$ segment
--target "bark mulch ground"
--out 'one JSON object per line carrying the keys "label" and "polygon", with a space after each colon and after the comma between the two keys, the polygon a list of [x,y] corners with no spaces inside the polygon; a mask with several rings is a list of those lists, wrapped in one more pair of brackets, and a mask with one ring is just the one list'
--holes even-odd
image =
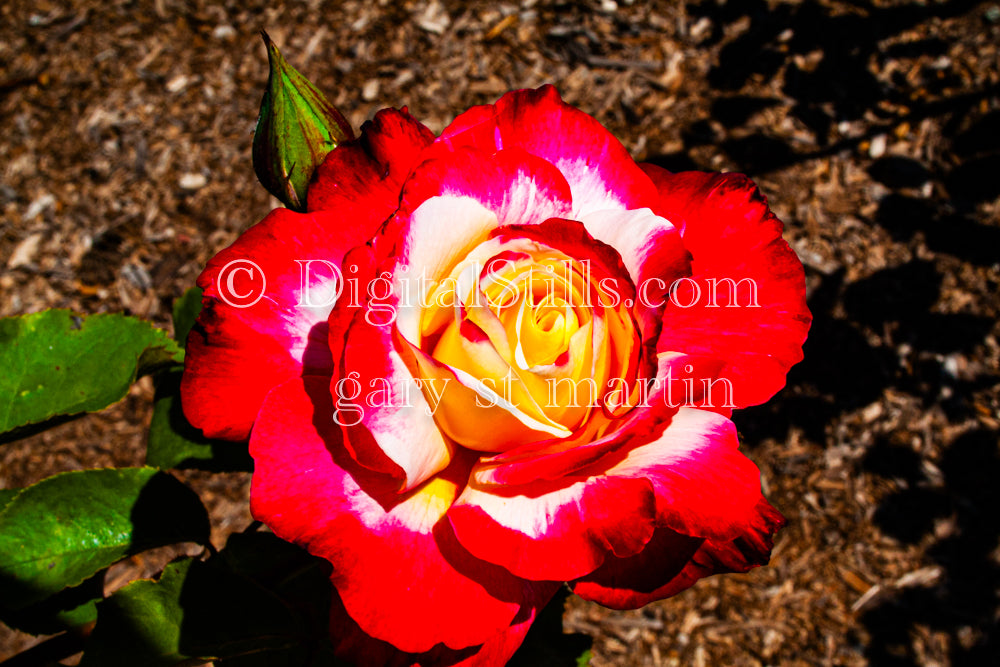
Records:
{"label": "bark mulch ground", "polygon": [[[706,0],[701,2],[427,1],[265,2],[18,0],[0,5],[0,316],[64,306],[87,312],[125,311],[168,327],[170,305],[193,281],[206,261],[275,205],[253,177],[249,145],[267,69],[259,30],[265,27],[293,64],[319,84],[356,127],[381,107],[406,105],[435,132],[471,104],[490,102],[507,90],[553,82],[565,98],[606,124],[636,157],[673,169],[731,170],[753,176],[786,226],[786,237],[805,263],[814,323],[803,361],[776,400],[735,415],[746,452],[761,468],[767,494],[790,521],[778,540],[770,568],[709,579],[673,599],[621,613],[570,597],[563,618],[564,631],[593,637],[593,665],[998,665],[1000,371],[997,317],[1000,304],[1000,4],[971,1]],[[0,487],[20,487],[62,470],[140,463],[153,390],[144,380],[120,405],[0,447]],[[181,474],[211,507],[216,542],[248,525],[248,475]],[[38,641],[0,626],[0,659]],[[129,564],[136,575],[157,565],[155,553]]]}

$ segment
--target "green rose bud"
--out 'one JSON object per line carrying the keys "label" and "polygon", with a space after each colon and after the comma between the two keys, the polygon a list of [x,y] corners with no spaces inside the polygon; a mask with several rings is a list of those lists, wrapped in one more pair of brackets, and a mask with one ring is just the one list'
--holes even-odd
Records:
{"label": "green rose bud", "polygon": [[268,83],[262,101],[253,141],[253,162],[256,175],[265,188],[292,210],[305,212],[308,185],[315,169],[332,149],[343,141],[353,139],[353,132],[343,116],[314,85],[287,62],[266,33],[261,31],[267,48],[270,69]]}

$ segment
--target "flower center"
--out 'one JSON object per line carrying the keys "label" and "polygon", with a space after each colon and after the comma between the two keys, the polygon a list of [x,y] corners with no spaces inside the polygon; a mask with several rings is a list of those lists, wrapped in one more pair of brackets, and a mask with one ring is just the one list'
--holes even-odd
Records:
{"label": "flower center", "polygon": [[[443,431],[461,445],[481,451],[503,451],[525,443],[568,436],[603,412],[611,393],[619,393],[623,403],[634,385],[638,337],[629,308],[601,288],[588,261],[580,261],[534,241],[522,239],[503,243],[486,241],[432,288],[421,313],[419,347],[435,361],[453,369],[462,383],[476,392],[475,402],[442,400],[435,415]],[[483,414],[469,420],[469,409],[504,411],[492,432],[482,430]],[[478,429],[465,429],[465,422],[481,424]]]}

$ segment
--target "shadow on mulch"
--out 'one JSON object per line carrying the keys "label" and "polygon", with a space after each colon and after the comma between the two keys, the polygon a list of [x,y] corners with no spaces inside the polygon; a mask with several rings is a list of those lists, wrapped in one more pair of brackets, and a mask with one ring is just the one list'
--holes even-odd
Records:
{"label": "shadow on mulch", "polygon": [[874,517],[876,524],[886,533],[905,543],[915,543],[934,533],[936,522],[952,517],[953,522],[946,534],[929,549],[928,556],[943,569],[943,584],[929,588],[907,588],[890,597],[862,616],[861,621],[873,635],[868,654],[875,664],[905,667],[918,664],[910,649],[912,628],[916,624],[946,631],[958,639],[951,645],[950,664],[954,666],[995,664],[1000,654],[1000,628],[994,614],[996,591],[1000,585],[1000,570],[992,557],[1000,530],[1000,519],[994,509],[1000,504],[1000,488],[995,484],[1000,472],[996,432],[976,429],[956,438],[947,449],[940,466],[945,481],[944,488],[931,485],[920,465],[919,458],[910,448],[881,442],[869,452],[865,466],[880,475],[905,480],[906,487],[885,499]]}
{"label": "shadow on mulch", "polygon": [[[704,17],[711,19],[712,32],[703,44],[706,48],[723,40],[727,27],[749,18],[749,28],[721,48],[718,62],[709,72],[709,84],[720,95],[712,102],[711,117],[729,131],[743,126],[758,112],[785,104],[783,99],[734,93],[752,80],[771,81],[783,75],[782,94],[794,102],[790,113],[811,131],[819,149],[803,153],[784,140],[762,133],[721,140],[720,147],[742,172],[754,176],[839,153],[887,131],[902,122],[913,122],[931,117],[952,116],[945,129],[955,133],[977,104],[1000,93],[1000,84],[949,96],[946,90],[962,87],[962,82],[934,67],[923,67],[916,83],[922,96],[944,95],[932,101],[913,100],[913,83],[899,75],[887,86],[872,74],[869,63],[873,57],[883,64],[890,59],[923,55],[944,56],[949,46],[946,41],[932,38],[880,48],[879,44],[933,18],[945,19],[963,15],[987,3],[983,0],[955,0],[945,3],[876,7],[870,2],[852,2],[863,12],[836,14],[815,1],[771,6],[763,0],[724,3],[705,0],[687,4],[687,14],[694,20]],[[1000,113],[993,112],[955,139],[954,148],[959,164],[942,176],[960,209],[1000,195],[1000,180],[991,177],[1000,167],[997,126]],[[689,148],[716,143],[717,137],[708,120],[696,120],[683,132],[684,151],[652,157],[648,160],[672,171],[710,168],[691,159]],[[830,143],[831,130],[840,122],[861,120],[872,117],[879,119],[862,135]],[[878,170],[913,179],[912,165],[892,164],[890,158]],[[993,229],[967,232],[984,234],[995,240]],[[966,248],[961,240],[951,245]]]}
{"label": "shadow on mulch", "polygon": [[[782,93],[795,101],[791,113],[813,132],[822,154],[832,154],[847,147],[841,144],[828,146],[830,130],[840,121],[864,119],[868,114],[887,121],[899,121],[884,103],[909,107],[908,118],[916,119],[959,110],[998,92],[997,87],[931,103],[915,104],[901,73],[888,87],[874,76],[869,65],[873,57],[884,63],[887,59],[925,55],[944,56],[949,45],[942,40],[932,38],[881,49],[879,44],[932,18],[945,19],[963,15],[986,3],[982,0],[954,0],[950,2],[877,7],[866,1],[851,3],[860,11],[832,14],[830,9],[814,1],[773,6],[763,0],[719,4],[708,0],[689,4],[687,10],[691,18],[712,18],[712,31],[706,44],[720,43],[728,27],[749,18],[749,28],[721,48],[718,62],[709,73],[709,82],[716,91],[738,91],[752,79],[770,81],[783,74]],[[750,174],[765,172],[800,162],[804,158],[785,142],[763,135],[726,140],[721,147]],[[756,111],[782,103],[777,99],[737,96],[713,105],[713,117],[729,129],[742,124]],[[939,94],[952,87],[962,87],[953,75],[941,75],[933,68],[923,68],[919,83],[928,94]],[[873,128],[875,134],[885,128]]]}
{"label": "shadow on mulch", "polygon": [[[648,160],[672,171],[711,168],[696,161],[690,149],[717,143],[740,172],[759,175],[851,149],[899,125],[934,118],[941,122],[946,151],[932,164],[892,154],[871,161],[868,175],[887,189],[868,224],[885,229],[895,241],[909,242],[919,234],[929,249],[984,268],[1000,262],[1000,228],[975,221],[976,207],[1000,195],[1000,112],[979,113],[980,103],[1000,94],[999,86],[949,96],[948,90],[963,87],[945,75],[924,67],[917,83],[896,78],[889,86],[873,77],[869,60],[946,54],[950,44],[935,37],[881,48],[883,42],[933,17],[946,18],[968,13],[984,3],[973,0],[880,7],[864,1],[853,3],[861,12],[833,15],[816,1],[793,5],[754,0],[721,4],[711,1],[689,3],[688,16],[712,18],[708,44],[722,42],[728,25],[749,20],[749,28],[723,46],[709,80],[718,97],[713,101],[711,119],[725,128],[725,138],[709,120],[695,120],[683,132],[684,149]],[[964,397],[1000,382],[1000,377],[986,374],[971,382],[947,371],[943,357],[955,353],[972,354],[997,325],[994,319],[972,314],[935,312],[945,277],[939,262],[915,259],[847,284],[843,267],[828,274],[807,267],[814,321],[801,363],[790,371],[787,388],[767,405],[742,411],[740,425],[748,446],[772,437],[782,442],[793,427],[815,442],[828,441],[824,431],[840,416],[873,403],[889,388],[920,398],[927,408],[939,403],[953,425],[974,417],[974,406]],[[922,665],[912,646],[917,625],[949,633],[951,665],[1000,664],[1000,629],[994,614],[1000,571],[992,556],[1000,538],[1000,458],[996,431],[978,428],[955,438],[943,452],[938,480],[929,480],[919,453],[884,439],[876,442],[862,462],[862,470],[903,483],[879,504],[873,519],[881,531],[905,544],[930,543],[925,559],[942,568],[934,586],[901,588],[881,596],[858,618],[871,637],[864,652],[872,664],[905,667]],[[783,73],[783,94],[792,100],[790,113],[814,134],[816,148],[809,153],[762,131],[736,138],[727,136],[757,113],[789,102],[777,98],[738,94],[751,79],[771,81]],[[833,128],[843,121],[864,122],[862,135],[830,142]],[[914,84],[936,100],[913,102]],[[934,530],[941,521],[951,521],[949,531]]]}
{"label": "shadow on mulch", "polygon": [[[997,384],[1000,376],[987,375],[971,380],[959,379],[945,369],[942,356],[955,352],[969,353],[994,329],[996,322],[985,316],[931,312],[941,293],[943,276],[933,262],[915,260],[845,285],[843,270],[830,275],[808,272],[820,281],[809,302],[815,320],[804,350],[805,360],[790,371],[787,388],[767,405],[742,411],[740,425],[748,446],[768,438],[785,439],[791,428],[799,428],[808,439],[823,443],[826,429],[841,415],[873,403],[887,387],[920,398],[928,408],[938,402],[952,424],[974,418],[974,406],[965,398],[975,391]],[[1000,654],[1000,629],[994,615],[1000,572],[992,556],[1000,538],[1000,520],[995,509],[1000,506],[998,432],[978,428],[963,434],[947,445],[939,465],[943,483],[929,479],[919,454],[909,447],[878,440],[862,462],[862,469],[887,479],[902,480],[901,489],[880,501],[873,520],[881,531],[907,545],[931,540],[926,559],[942,568],[940,580],[932,587],[912,587],[888,593],[858,619],[871,636],[865,652],[872,664],[911,667],[923,664],[912,651],[913,636],[917,625],[951,634],[950,659],[953,666],[995,664]],[[871,344],[871,331],[891,331],[893,344]],[[910,346],[912,365],[901,364],[899,345]],[[943,520],[951,523],[943,537],[935,528]],[[961,254],[975,257],[982,249],[972,245]]]}

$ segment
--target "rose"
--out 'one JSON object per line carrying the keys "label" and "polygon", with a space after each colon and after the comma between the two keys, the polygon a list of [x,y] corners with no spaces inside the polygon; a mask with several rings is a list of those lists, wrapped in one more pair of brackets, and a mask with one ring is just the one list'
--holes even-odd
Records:
{"label": "rose", "polygon": [[[675,594],[703,576],[766,564],[782,516],[761,496],[758,469],[740,453],[730,408],[762,403],[782,387],[787,370],[798,361],[809,323],[801,264],[781,237],[782,226],[748,178],[732,174],[674,173],[636,162],[597,121],[562,102],[551,87],[517,91],[460,115],[437,139],[405,111],[386,109],[363,127],[361,139],[338,146],[319,167],[309,188],[307,214],[277,209],[213,259],[198,280],[205,293],[202,314],[189,340],[182,394],[186,415],[209,436],[249,440],[255,466],[251,496],[252,513],[279,535],[331,561],[336,592],[332,625],[339,652],[366,662],[501,664],[517,647],[534,617],[562,580],[588,600],[627,609]],[[253,261],[267,277],[266,296],[250,308],[233,307],[223,300],[222,268],[237,259]]]}

